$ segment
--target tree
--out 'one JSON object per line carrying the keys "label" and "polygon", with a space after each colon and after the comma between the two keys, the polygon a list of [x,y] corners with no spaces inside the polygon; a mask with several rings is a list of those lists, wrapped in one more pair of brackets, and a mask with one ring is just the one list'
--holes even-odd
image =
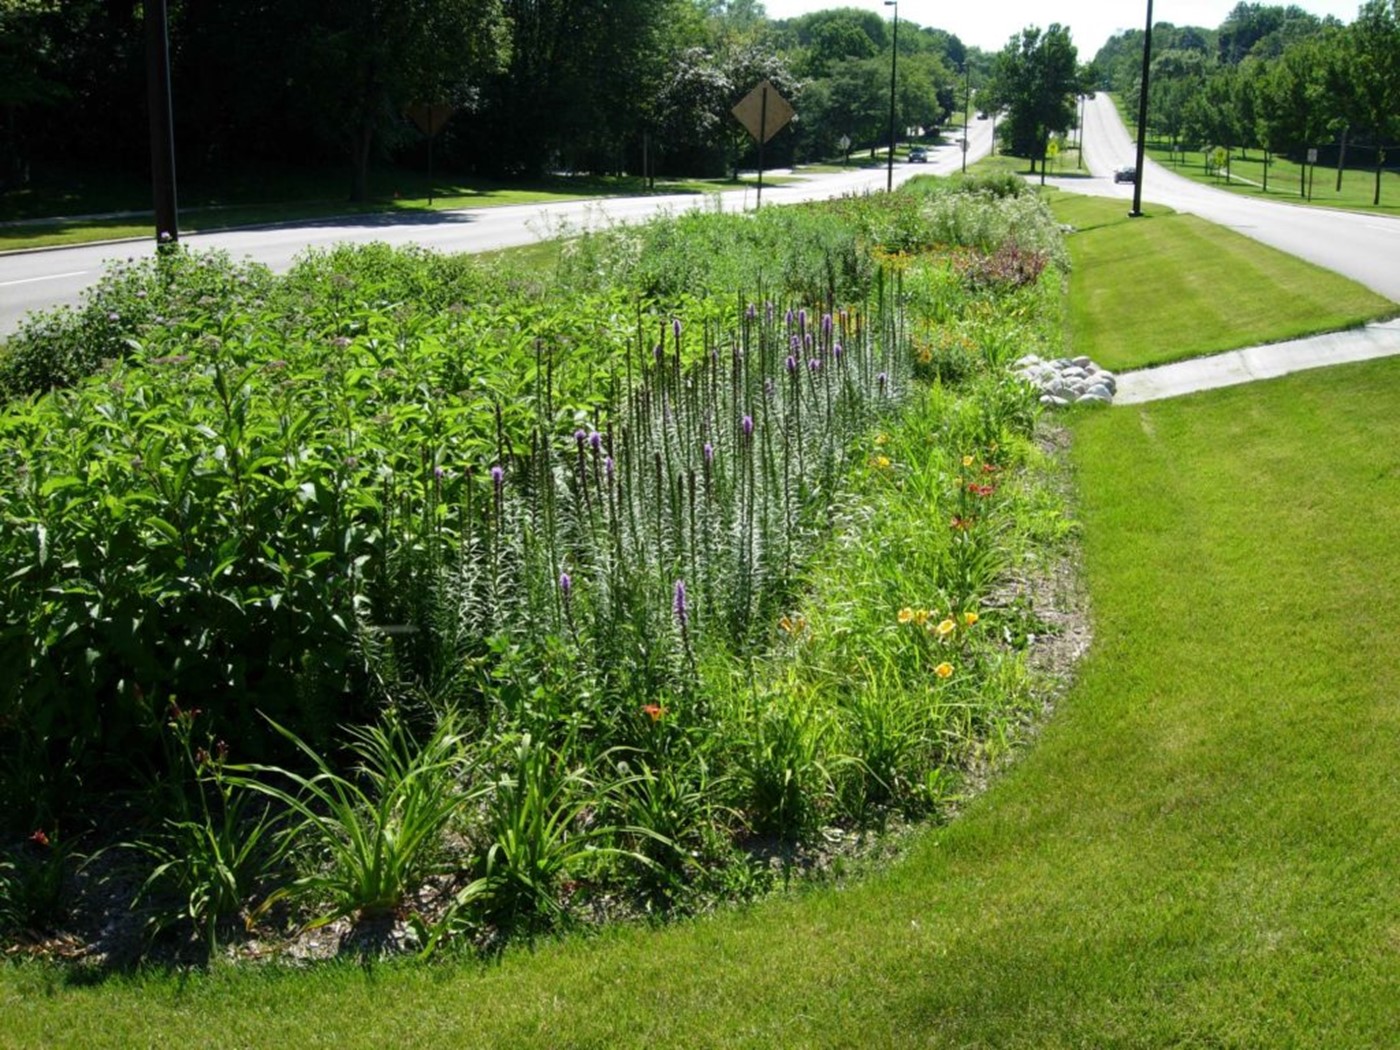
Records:
{"label": "tree", "polygon": [[29,167],[18,126],[17,114],[21,107],[55,102],[65,94],[63,87],[53,79],[46,58],[51,46],[49,23],[57,12],[57,0],[0,0],[0,108],[4,114],[4,130],[0,145],[0,190],[28,182]]}
{"label": "tree", "polygon": [[1191,103],[1200,95],[1206,79],[1206,58],[1200,51],[1168,49],[1159,52],[1153,57],[1150,74],[1148,127],[1160,136],[1166,137],[1173,151],[1177,149],[1190,126]]}
{"label": "tree", "polygon": [[797,103],[802,85],[779,54],[760,42],[713,50],[701,47],[689,48],[670,62],[670,77],[658,101],[658,116],[668,157],[692,171],[713,173],[733,169],[750,144],[748,134],[730,112],[734,104],[766,78],[790,103]]}
{"label": "tree", "polygon": [[1379,206],[1386,145],[1400,137],[1400,0],[1367,0],[1353,23],[1337,37],[1337,47],[1326,57],[1328,89],[1339,102],[1347,123],[1371,132],[1376,150],[1375,181],[1373,204]]}
{"label": "tree", "polygon": [[1050,136],[1055,133],[1065,133],[1075,123],[1077,95],[1091,86],[1082,83],[1076,49],[1070,39],[1069,30],[1054,23],[1043,34],[1038,27],[1029,27],[1012,39],[998,56],[995,71],[997,98],[1009,111],[1001,130],[1008,152],[1031,159],[1033,171],[1036,159],[1044,161]]}
{"label": "tree", "polygon": [[507,25],[500,0],[306,0],[303,6],[306,47],[300,79],[309,109],[318,116],[320,132],[347,145],[353,164],[352,200],[368,199],[368,167],[378,143],[406,133],[402,110],[418,102],[470,105],[486,79],[501,68],[508,53]]}
{"label": "tree", "polygon": [[[1291,47],[1263,74],[1257,99],[1259,138],[1266,148],[1277,151],[1290,150],[1302,151],[1327,136],[1334,121],[1336,99],[1328,90],[1328,57],[1335,49],[1335,42],[1325,35],[1306,39]],[[1300,171],[1300,197],[1305,192]]]}

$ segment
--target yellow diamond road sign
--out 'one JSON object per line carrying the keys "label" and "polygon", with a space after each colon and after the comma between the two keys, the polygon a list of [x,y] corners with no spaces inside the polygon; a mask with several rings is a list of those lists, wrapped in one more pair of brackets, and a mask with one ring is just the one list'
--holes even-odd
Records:
{"label": "yellow diamond road sign", "polygon": [[792,107],[769,81],[764,80],[732,108],[732,113],[758,142],[765,143],[787,124],[796,113]]}

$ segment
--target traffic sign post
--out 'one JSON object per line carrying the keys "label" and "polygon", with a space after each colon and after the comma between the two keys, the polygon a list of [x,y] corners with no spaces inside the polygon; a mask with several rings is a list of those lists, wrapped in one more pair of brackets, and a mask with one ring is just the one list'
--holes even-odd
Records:
{"label": "traffic sign post", "polygon": [[455,108],[445,103],[416,103],[408,107],[405,113],[428,139],[428,206],[433,204],[433,147],[434,139],[453,114]]}
{"label": "traffic sign post", "polygon": [[796,112],[769,81],[765,79],[730,110],[758,144],[758,173],[757,206],[761,206],[762,179],[764,164],[764,147],[767,141],[791,121]]}

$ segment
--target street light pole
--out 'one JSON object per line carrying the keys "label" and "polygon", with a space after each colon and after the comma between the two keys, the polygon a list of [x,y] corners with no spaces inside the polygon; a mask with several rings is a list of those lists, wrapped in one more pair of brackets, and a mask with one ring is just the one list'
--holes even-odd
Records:
{"label": "street light pole", "polygon": [[965,107],[962,146],[962,173],[966,174],[967,164],[967,156],[969,148],[970,104],[970,70],[965,63]]}
{"label": "street light pole", "polygon": [[1141,93],[1139,103],[1133,207],[1129,214],[1130,217],[1141,217],[1141,195],[1144,172],[1146,127],[1148,112],[1149,81],[1151,54],[1152,11],[1152,0],[1147,0],[1146,26],[1144,39],[1141,81]]}
{"label": "street light pole", "polygon": [[1084,120],[1086,96],[1082,91],[1079,100],[1078,142],[1077,159],[1077,169],[1082,170],[1083,165]]}
{"label": "street light pole", "polygon": [[147,0],[144,7],[147,61],[147,76],[152,180],[157,237],[161,243],[172,243],[178,240],[178,213],[176,192],[172,100],[171,94],[166,0]]}
{"label": "street light pole", "polygon": [[893,20],[892,49],[890,89],[889,150],[887,161],[887,193],[893,190],[893,168],[896,140],[896,78],[898,23],[898,0],[884,0],[884,5],[894,7]]}

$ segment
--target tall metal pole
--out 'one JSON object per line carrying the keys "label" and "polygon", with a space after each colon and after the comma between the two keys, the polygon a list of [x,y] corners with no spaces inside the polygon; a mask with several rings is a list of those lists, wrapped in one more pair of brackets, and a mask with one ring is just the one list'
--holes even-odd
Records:
{"label": "tall metal pole", "polygon": [[1078,147],[1077,154],[1077,169],[1082,170],[1083,166],[1084,119],[1086,98],[1085,94],[1081,93],[1079,97]]}
{"label": "tall metal pole", "polygon": [[148,98],[153,192],[157,240],[162,243],[178,242],[178,211],[176,194],[172,96],[171,92],[166,0],[148,0],[144,5],[144,24],[146,35]]}
{"label": "tall metal pole", "polygon": [[1146,127],[1148,110],[1149,79],[1151,54],[1152,12],[1152,0],[1147,0],[1146,30],[1144,38],[1141,83],[1141,95],[1139,103],[1133,207],[1129,214],[1130,218],[1142,216],[1141,205],[1141,195],[1144,172]]}
{"label": "tall metal pole", "polygon": [[896,140],[895,124],[896,112],[896,75],[898,24],[898,0],[884,0],[885,6],[894,6],[890,89],[889,150],[887,161],[887,193],[893,190],[893,168]]}
{"label": "tall metal pole", "polygon": [[969,147],[970,105],[970,69],[965,65],[965,107],[962,144],[962,163],[961,170],[965,175],[967,168],[967,158]]}

